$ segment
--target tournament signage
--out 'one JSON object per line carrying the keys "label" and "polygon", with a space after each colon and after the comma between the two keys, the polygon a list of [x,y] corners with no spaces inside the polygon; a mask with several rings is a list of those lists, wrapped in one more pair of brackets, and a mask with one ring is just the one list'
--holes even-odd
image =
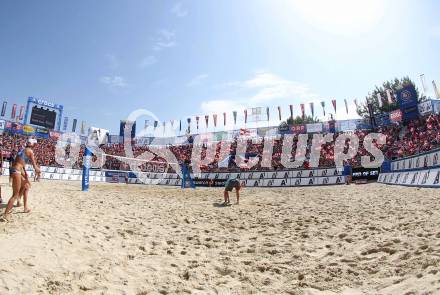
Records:
{"label": "tournament signage", "polygon": [[397,99],[400,109],[402,112],[402,117],[405,122],[409,120],[414,119],[418,117],[417,98],[417,93],[415,88],[412,84],[402,88],[397,91]]}
{"label": "tournament signage", "polygon": [[440,113],[440,101],[438,100],[431,100],[433,107],[433,113],[438,114]]}
{"label": "tournament signage", "polygon": [[[342,121],[338,121],[337,124],[336,129],[339,131],[351,131],[356,130],[357,126],[357,120],[344,120]],[[328,128],[324,131],[328,132]]]}
{"label": "tournament signage", "polygon": [[29,125],[24,125],[23,128],[23,134],[30,135],[34,135],[35,131],[35,128],[33,126]]}
{"label": "tournament signage", "polygon": [[375,122],[377,126],[386,126],[391,125],[390,115],[389,113],[385,113],[383,114],[378,114],[374,116]]}
{"label": "tournament signage", "polygon": [[352,179],[353,181],[358,180],[377,180],[379,175],[380,169],[378,168],[369,168],[360,167],[356,168],[352,168]]}
{"label": "tournament signage", "polygon": [[[148,145],[152,142],[153,138],[151,137],[138,137],[135,139],[135,143],[137,146],[141,146]],[[119,141],[120,137],[117,135],[109,135],[109,143],[119,143]]]}
{"label": "tournament signage", "polygon": [[436,167],[440,166],[440,150],[436,149],[426,153],[420,154],[416,156],[409,157],[397,160],[391,162],[391,171],[398,171],[415,169],[419,169],[429,167]]}
{"label": "tournament signage", "polygon": [[36,104],[52,108],[55,108],[59,106],[54,103],[50,102],[40,98],[29,97],[29,101]]}
{"label": "tournament signage", "polygon": [[421,116],[424,116],[429,114],[433,112],[433,105],[431,100],[427,100],[427,101],[422,102],[418,104],[418,110]]}
{"label": "tournament signage", "polygon": [[108,143],[112,144],[117,143],[121,143],[122,141],[121,142],[121,137],[118,135],[109,135],[108,139]]}
{"label": "tournament signage", "polygon": [[194,178],[193,180],[196,186],[205,187],[224,187],[226,182],[226,179],[210,179],[198,178]]}
{"label": "tournament signage", "polygon": [[265,127],[263,128],[259,128],[257,129],[257,133],[259,137],[270,136],[275,136],[279,133],[278,132],[277,128],[271,127]]}
{"label": "tournament signage", "polygon": [[318,133],[322,132],[323,128],[323,124],[321,123],[315,123],[313,124],[306,124],[306,127],[307,133]]}
{"label": "tournament signage", "polygon": [[289,126],[286,122],[282,122],[278,127],[278,130],[280,134],[283,134],[290,133]]}
{"label": "tournament signage", "polygon": [[390,121],[395,123],[396,122],[401,122],[402,120],[402,113],[400,109],[390,112]]}
{"label": "tournament signage", "polygon": [[291,126],[291,132],[294,134],[298,134],[305,133],[306,131],[306,125],[302,124],[298,125],[295,125]]}
{"label": "tournament signage", "polygon": [[424,187],[440,187],[440,169],[437,168],[433,169],[429,169],[410,171],[405,171],[385,173],[381,173],[377,181],[380,183],[395,185],[413,186]]}
{"label": "tournament signage", "polygon": [[22,134],[23,132],[23,125],[18,123],[8,122],[6,125],[6,129],[10,129],[8,130],[13,134]]}
{"label": "tournament signage", "polygon": [[18,123],[10,122],[6,122],[6,128],[4,128],[13,134],[22,134],[30,136],[35,136],[44,138],[48,138],[49,136],[49,132],[47,129],[41,128],[35,128],[34,126],[28,125],[23,125]]}
{"label": "tournament signage", "polygon": [[34,135],[38,137],[48,138],[49,136],[49,130],[47,129],[37,127],[36,129],[35,127],[35,131]]}

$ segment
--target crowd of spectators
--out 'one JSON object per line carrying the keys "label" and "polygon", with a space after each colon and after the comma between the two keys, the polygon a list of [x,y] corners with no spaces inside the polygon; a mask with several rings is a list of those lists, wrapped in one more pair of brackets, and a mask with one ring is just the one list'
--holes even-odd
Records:
{"label": "crowd of spectators", "polygon": [[[50,138],[39,138],[38,141],[39,144],[35,146],[33,150],[35,155],[38,160],[38,165],[51,166],[57,166],[55,159],[55,153],[56,139]],[[20,135],[12,135],[6,132],[1,135],[0,146],[3,159],[9,159],[15,155],[21,148],[25,146],[28,136]]]}
{"label": "crowd of spectators", "polygon": [[[386,135],[386,144],[375,144],[384,154],[386,159],[394,159],[412,155],[440,147],[440,115],[431,115],[430,116],[413,120],[405,125],[396,125],[379,128],[373,131]],[[248,139],[245,154],[237,154],[237,140],[232,141],[228,150],[224,151],[221,143],[211,143],[215,151],[209,164],[202,167],[202,171],[238,171],[244,167],[237,167],[235,159],[241,156],[245,164],[250,158],[259,157],[258,163],[250,169],[255,170],[273,170],[284,169],[281,158],[283,147],[283,137],[274,140],[271,168],[261,167],[261,159],[263,154],[264,140],[257,142]],[[107,144],[99,146],[107,156],[95,155],[94,159],[99,166],[105,169],[120,170],[130,170],[129,166],[121,159],[126,156],[123,144]],[[34,150],[39,165],[50,166],[60,166],[56,160],[55,152],[57,139],[47,138],[39,138]],[[28,137],[23,135],[14,135],[4,132],[1,136],[1,144],[2,156],[7,159],[13,157],[19,149],[23,147]],[[320,151],[319,167],[334,167],[334,147],[338,132],[333,137],[333,141],[323,144]],[[191,160],[193,143],[187,143],[163,147],[169,149],[175,156],[179,163]],[[359,166],[361,157],[369,154],[363,145],[363,139],[372,131],[362,130],[352,131],[359,139],[359,149],[355,156],[347,161],[353,166]],[[134,158],[150,150],[149,146],[132,144]],[[85,147],[82,145],[73,168],[80,168],[82,164],[82,156]],[[312,146],[313,135],[309,135],[305,158],[309,158]],[[294,138],[292,146],[291,161],[295,160],[296,147],[298,139]],[[157,155],[151,160],[157,165],[166,161]],[[204,144],[201,149],[202,158],[206,156],[208,147]],[[147,171],[152,167],[145,162],[141,167],[142,171]],[[309,163],[306,159],[302,168],[309,168]],[[66,154],[68,155],[70,150],[69,145],[66,145]],[[347,141],[345,152],[348,148]],[[100,160],[105,160],[101,164]]]}

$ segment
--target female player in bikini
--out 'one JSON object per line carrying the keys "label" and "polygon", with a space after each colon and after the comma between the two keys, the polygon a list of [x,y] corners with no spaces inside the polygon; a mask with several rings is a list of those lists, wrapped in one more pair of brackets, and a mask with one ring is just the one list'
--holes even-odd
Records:
{"label": "female player in bikini", "polygon": [[10,168],[10,173],[12,180],[13,195],[9,200],[4,215],[4,220],[9,221],[10,216],[14,203],[22,194],[24,198],[24,212],[29,213],[30,211],[28,207],[27,200],[28,192],[30,188],[30,182],[27,174],[25,168],[26,164],[32,164],[35,171],[35,174],[39,176],[41,173],[39,166],[37,164],[32,147],[37,143],[36,139],[31,138],[27,142],[26,147],[20,150],[19,151],[14,159]]}

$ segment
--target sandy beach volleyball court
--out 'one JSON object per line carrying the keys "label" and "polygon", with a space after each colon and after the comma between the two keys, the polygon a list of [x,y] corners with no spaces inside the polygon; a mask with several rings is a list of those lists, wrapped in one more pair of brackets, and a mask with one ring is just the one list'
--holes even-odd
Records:
{"label": "sandy beach volleyball court", "polygon": [[[93,184],[89,193],[82,193],[78,182],[43,181],[32,186],[30,203],[33,211],[28,216],[16,208],[11,223],[0,222],[0,294],[299,294],[440,294],[440,201],[438,190],[388,186],[376,184],[360,186],[341,186],[271,189],[243,189],[240,206],[220,207],[222,190],[199,188],[195,190],[137,185]],[[4,195],[9,196],[11,188],[4,184]]]}

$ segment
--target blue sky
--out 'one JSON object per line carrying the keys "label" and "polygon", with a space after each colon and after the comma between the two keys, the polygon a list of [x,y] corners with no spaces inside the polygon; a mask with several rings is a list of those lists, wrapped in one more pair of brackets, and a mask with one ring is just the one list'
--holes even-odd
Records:
{"label": "blue sky", "polygon": [[300,113],[299,104],[314,101],[317,115],[322,116],[319,101],[326,101],[328,114],[331,109],[331,99],[337,99],[338,109],[337,118],[355,117],[353,105],[348,115],[344,112],[343,100],[348,99],[351,106],[354,98],[361,100],[374,86],[385,80],[408,75],[419,84],[419,75],[424,73],[428,84],[434,79],[440,85],[440,20],[438,16],[440,5],[439,1],[387,1],[311,0],[305,1],[285,0],[159,1],[123,0],[69,1],[42,0],[38,1],[0,1],[0,100],[8,99],[9,107],[14,103],[23,104],[28,96],[40,97],[65,106],[67,116],[84,120],[90,125],[109,129],[114,133],[118,132],[119,121],[138,108],[148,109],[165,121],[199,115],[228,112],[228,126],[232,121],[232,111],[254,106],[270,107],[276,124],[276,106],[282,106],[283,118],[289,115],[288,105],[293,103],[295,115]]}

